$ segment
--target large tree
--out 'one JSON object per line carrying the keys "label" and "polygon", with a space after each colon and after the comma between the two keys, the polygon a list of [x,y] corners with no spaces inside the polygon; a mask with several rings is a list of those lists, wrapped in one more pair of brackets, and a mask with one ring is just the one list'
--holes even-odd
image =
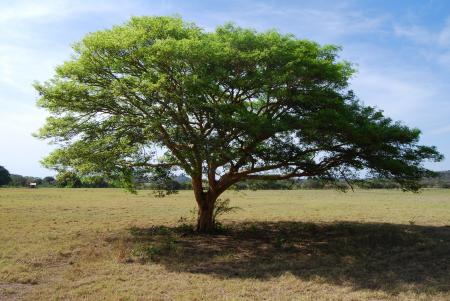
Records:
{"label": "large tree", "polygon": [[61,169],[69,168],[81,174],[102,174],[121,178],[130,185],[135,177],[150,174],[164,179],[171,172],[182,170],[190,176],[199,211],[197,230],[201,232],[213,231],[213,209],[218,196],[235,183],[248,179],[272,180],[314,176],[328,180],[349,179],[358,171],[369,172],[397,181],[407,190],[418,190],[418,179],[431,173],[421,165],[424,160],[441,160],[441,156],[434,147],[419,145],[420,131],[391,120],[377,109],[362,105],[347,86],[354,71],[351,64],[338,58],[339,47],[319,44],[274,31],[258,32],[228,24],[217,28],[214,32],[206,32],[195,25],[173,17],[138,17],[120,26],[88,34],[81,42],[75,44],[73,57],[57,68],[55,76],[49,81],[34,85],[41,96],[37,104],[52,113],[36,136],[52,139],[61,146],[43,161],[46,166]]}

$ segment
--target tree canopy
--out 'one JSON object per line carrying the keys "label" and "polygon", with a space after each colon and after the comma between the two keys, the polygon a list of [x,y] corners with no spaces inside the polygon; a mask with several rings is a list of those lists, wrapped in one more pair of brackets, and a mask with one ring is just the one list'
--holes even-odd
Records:
{"label": "tree canopy", "polygon": [[424,160],[440,161],[443,157],[435,148],[419,144],[420,132],[384,116],[381,110],[363,105],[349,88],[349,80],[355,71],[350,63],[339,59],[339,46],[323,45],[273,31],[260,32],[227,24],[210,33],[177,17],[135,17],[123,25],[91,33],[75,44],[72,58],[56,68],[56,75],[47,82],[34,84],[40,95],[38,105],[48,110],[52,115],[36,135],[41,138],[49,138],[60,146],[42,162],[47,166],[58,169],[69,168],[83,174],[100,174],[120,178],[131,185],[134,176],[147,175],[168,178],[170,172],[181,170],[190,175],[199,209],[198,231],[212,230],[211,218],[216,198],[230,186],[242,180],[273,180],[309,176],[315,176],[326,180],[351,179],[356,172],[363,171],[394,180],[407,190],[418,190],[418,179],[433,174],[423,166]]}

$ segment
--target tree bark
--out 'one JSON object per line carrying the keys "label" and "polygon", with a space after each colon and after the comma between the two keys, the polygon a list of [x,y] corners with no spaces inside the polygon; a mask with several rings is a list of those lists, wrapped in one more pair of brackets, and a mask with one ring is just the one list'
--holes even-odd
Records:
{"label": "tree bark", "polygon": [[215,200],[213,200],[209,199],[211,198],[205,197],[203,204],[199,204],[198,209],[199,209],[198,216],[196,231],[199,233],[210,233],[214,232],[215,228],[214,219],[213,217]]}
{"label": "tree bark", "polygon": [[194,179],[194,177],[192,181],[194,192],[198,207],[198,216],[196,230],[199,233],[210,233],[214,232],[215,228],[213,213],[214,213],[214,208],[217,197],[215,194],[211,193],[204,192],[202,186],[201,179]]}

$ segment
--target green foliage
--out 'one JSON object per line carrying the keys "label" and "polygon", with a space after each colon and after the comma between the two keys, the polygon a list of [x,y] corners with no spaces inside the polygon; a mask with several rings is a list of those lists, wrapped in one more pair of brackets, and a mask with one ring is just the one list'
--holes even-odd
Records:
{"label": "green foliage", "polygon": [[50,176],[47,176],[43,178],[42,181],[45,184],[50,185],[54,185],[56,183],[56,179],[54,177]]}
{"label": "green foliage", "polygon": [[11,176],[8,170],[2,166],[0,166],[0,186],[6,185],[10,183],[11,181]]}
{"label": "green foliage", "polygon": [[81,187],[82,183],[80,178],[75,172],[69,171],[62,171],[56,176],[56,180],[59,187],[73,188],[77,188]]}
{"label": "green foliage", "polygon": [[176,193],[181,188],[181,184],[174,180],[172,175],[171,175],[169,170],[161,167],[152,169],[152,174],[147,178],[150,184],[150,188],[154,189],[154,195],[157,197],[165,197],[163,196]]}
{"label": "green foliage", "polygon": [[88,176],[90,177],[85,177],[81,178],[81,186],[85,187],[96,188],[104,188],[109,187],[109,183],[108,182],[104,177],[100,176]]}
{"label": "green foliage", "polygon": [[240,190],[289,190],[299,188],[298,181],[291,179],[287,180],[251,180],[239,182],[233,185],[231,189]]}
{"label": "green foliage", "polygon": [[[350,63],[339,59],[339,46],[319,44],[274,31],[258,32],[228,24],[208,33],[194,25],[173,17],[135,17],[123,25],[88,34],[75,45],[72,59],[59,66],[54,77],[45,83],[36,83],[35,87],[40,95],[38,105],[48,110],[51,116],[35,136],[51,140],[61,146],[42,161],[45,166],[61,170],[69,167],[81,175],[103,175],[121,180],[128,189],[134,189],[137,177],[150,174],[165,179],[164,171],[183,170],[198,184],[207,179],[207,187],[195,186],[196,197],[202,198],[206,195],[218,195],[234,184],[244,180],[280,180],[299,177],[316,177],[326,182],[336,183],[340,178],[350,182],[358,170],[372,171],[373,176],[393,180],[406,190],[418,190],[421,177],[433,175],[421,164],[426,160],[439,161],[443,156],[433,147],[419,145],[420,132],[384,116],[381,111],[361,104],[348,85],[354,70]],[[162,184],[163,189],[173,190],[173,186]]]}
{"label": "green foliage", "polygon": [[230,200],[229,198],[225,199],[220,198],[216,200],[213,215],[213,222],[216,227],[220,224],[219,223],[218,219],[219,217],[229,213],[232,213],[237,211],[242,210],[242,208],[235,206],[231,206],[230,204]]}
{"label": "green foliage", "polygon": [[27,185],[27,181],[26,177],[20,175],[12,174],[11,175],[11,180],[10,185],[14,187],[23,187]]}

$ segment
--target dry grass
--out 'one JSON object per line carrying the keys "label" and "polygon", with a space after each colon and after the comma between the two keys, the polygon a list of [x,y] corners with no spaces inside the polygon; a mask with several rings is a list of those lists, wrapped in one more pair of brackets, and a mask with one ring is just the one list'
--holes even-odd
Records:
{"label": "dry grass", "polygon": [[213,236],[195,236],[184,223],[192,217],[190,211],[194,206],[192,194],[188,191],[162,199],[153,198],[151,192],[141,191],[137,196],[113,189],[0,189],[0,300],[292,300],[450,300],[450,190],[427,190],[419,194],[404,193],[397,191],[358,191],[346,194],[334,191],[276,191],[230,192],[225,195],[243,210],[225,217],[223,232]]}

